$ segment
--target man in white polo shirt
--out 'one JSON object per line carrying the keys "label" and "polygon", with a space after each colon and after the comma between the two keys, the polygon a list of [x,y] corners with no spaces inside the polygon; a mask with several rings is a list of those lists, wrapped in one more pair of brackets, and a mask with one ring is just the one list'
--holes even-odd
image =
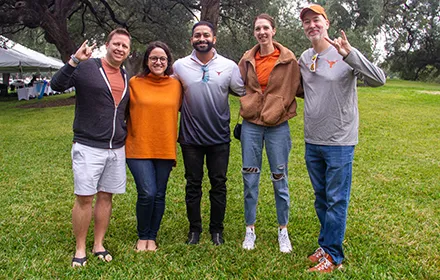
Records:
{"label": "man in white polo shirt", "polygon": [[216,245],[224,244],[223,235],[223,223],[226,206],[226,178],[230,148],[230,114],[228,98],[229,93],[239,96],[244,94],[243,82],[237,65],[232,61],[218,54],[213,47],[216,41],[215,31],[212,24],[203,20],[195,24],[192,29],[191,43],[194,49],[190,55],[176,61],[173,67],[175,75],[182,83],[184,90],[184,94],[181,112],[179,138],[185,167],[187,216],[190,224],[187,244],[198,244],[202,230],[202,225],[200,205],[202,194],[202,185],[204,161],[206,156],[206,164],[211,185],[210,195],[211,209],[209,230],[211,234],[211,240]]}

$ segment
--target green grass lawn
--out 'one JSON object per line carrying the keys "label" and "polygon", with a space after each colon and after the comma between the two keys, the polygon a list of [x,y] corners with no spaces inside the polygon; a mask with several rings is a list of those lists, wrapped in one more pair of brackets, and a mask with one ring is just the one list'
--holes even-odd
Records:
{"label": "green grass lawn", "polygon": [[[283,254],[278,251],[276,213],[269,171],[266,158],[263,166],[256,226],[257,242],[255,251],[246,251],[241,248],[244,231],[240,141],[232,140],[228,187],[228,201],[225,223],[225,245],[217,247],[211,244],[208,231],[209,215],[208,179],[204,181],[202,206],[204,230],[201,243],[195,246],[184,245],[188,228],[184,197],[185,184],[182,158],[179,154],[177,167],[173,170],[168,186],[166,210],[158,238],[159,250],[155,253],[136,253],[133,249],[137,238],[135,212],[136,191],[133,179],[129,173],[126,194],[115,196],[112,218],[105,244],[115,260],[107,264],[99,262],[89,253],[88,267],[77,269],[69,268],[75,245],[71,225],[71,210],[74,198],[70,155],[74,106],[47,108],[22,109],[16,105],[46,102],[72,95],[59,95],[31,101],[0,100],[0,279],[268,279],[314,279],[317,275],[306,273],[309,264],[305,257],[316,249],[319,226],[313,207],[314,198],[304,162],[303,121],[302,111],[303,101],[299,99],[298,116],[290,121],[293,146],[289,164],[289,180],[291,199],[289,230],[294,250],[292,254]],[[359,88],[360,140],[355,153],[352,193],[345,242],[345,271],[318,277],[325,279],[440,279],[440,85],[399,81],[389,81],[386,86],[379,88]],[[239,103],[236,98],[231,98],[232,127],[235,123]],[[92,246],[92,232],[89,230],[88,249]]]}

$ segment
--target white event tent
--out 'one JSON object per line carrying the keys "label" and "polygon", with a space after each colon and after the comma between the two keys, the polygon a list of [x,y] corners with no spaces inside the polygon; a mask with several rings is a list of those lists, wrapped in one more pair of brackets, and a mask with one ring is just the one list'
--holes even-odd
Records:
{"label": "white event tent", "polygon": [[3,47],[0,47],[0,73],[14,73],[31,72],[50,71],[59,69],[65,64],[60,60],[55,58],[49,57],[45,55],[25,47],[6,38],[0,35],[0,41],[6,42]]}

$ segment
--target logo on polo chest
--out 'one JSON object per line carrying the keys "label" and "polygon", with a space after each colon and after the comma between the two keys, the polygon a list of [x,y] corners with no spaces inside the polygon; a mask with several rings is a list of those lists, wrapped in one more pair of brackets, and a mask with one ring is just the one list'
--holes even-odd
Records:
{"label": "logo on polo chest", "polygon": [[332,68],[337,61],[338,63],[338,60],[330,61],[332,60],[324,59],[329,65],[330,68]]}

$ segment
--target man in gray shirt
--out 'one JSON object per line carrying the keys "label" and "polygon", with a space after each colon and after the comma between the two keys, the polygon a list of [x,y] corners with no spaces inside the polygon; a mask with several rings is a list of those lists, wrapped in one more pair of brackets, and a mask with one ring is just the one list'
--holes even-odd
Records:
{"label": "man in gray shirt", "polygon": [[192,31],[191,43],[194,49],[191,54],[176,61],[173,66],[175,75],[181,82],[184,90],[184,94],[181,109],[180,126],[178,141],[181,147],[185,169],[186,187],[186,198],[187,216],[190,223],[187,244],[198,244],[202,230],[201,206],[202,190],[202,185],[205,157],[211,188],[209,192],[211,206],[209,230],[211,234],[211,240],[216,245],[224,244],[223,235],[223,224],[226,206],[226,178],[230,149],[230,114],[228,98],[229,93],[239,96],[244,94],[243,82],[237,65],[232,61],[218,54],[214,47],[216,41],[215,30],[211,23],[204,21],[200,21],[193,26]]}
{"label": "man in gray shirt", "polygon": [[345,232],[352,177],[352,166],[355,146],[358,142],[358,132],[359,120],[356,85],[358,77],[363,79],[369,86],[380,86],[384,84],[386,79],[383,71],[371,63],[356,49],[350,46],[345,33],[341,30],[341,37],[333,40],[329,39],[327,31],[330,23],[323,7],[312,3],[301,11],[300,16],[305,34],[312,44],[312,48],[305,51],[301,56],[299,61],[304,90],[304,117],[305,159],[310,179],[314,189],[315,197],[315,208],[321,227],[318,239],[319,247],[308,259],[317,264],[308,271],[328,272],[342,268],[342,262],[344,258],[342,244]]}

